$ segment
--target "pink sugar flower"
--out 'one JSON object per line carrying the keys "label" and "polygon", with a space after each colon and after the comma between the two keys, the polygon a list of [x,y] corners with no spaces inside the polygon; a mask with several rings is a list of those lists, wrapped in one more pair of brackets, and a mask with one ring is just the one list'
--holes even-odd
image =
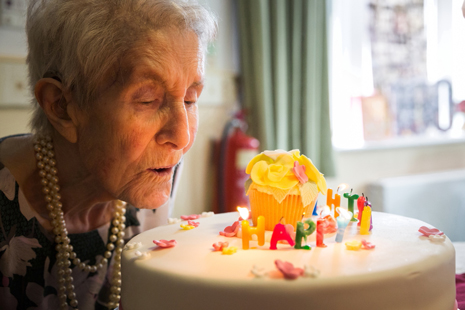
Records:
{"label": "pink sugar flower", "polygon": [[285,279],[292,280],[296,279],[304,274],[304,270],[301,268],[295,268],[292,264],[288,262],[284,262],[280,260],[275,260],[275,264],[279,271],[284,275]]}
{"label": "pink sugar flower", "polygon": [[441,235],[445,234],[441,231],[435,228],[429,228],[425,226],[421,226],[419,229],[419,232],[423,234],[423,236],[429,237],[431,235]]}
{"label": "pink sugar flower", "polygon": [[299,161],[295,161],[293,171],[295,175],[301,184],[305,184],[308,180],[308,178],[306,174],[305,173],[306,168],[305,165],[299,165]]}
{"label": "pink sugar flower", "polygon": [[375,247],[375,245],[369,242],[364,239],[361,240],[362,246],[362,248],[368,250],[374,249]]}
{"label": "pink sugar flower", "polygon": [[225,248],[229,246],[229,243],[227,242],[217,242],[212,245],[214,249],[214,251],[222,251],[224,247]]}
{"label": "pink sugar flower", "polygon": [[192,226],[197,227],[199,226],[199,222],[195,222],[190,220],[188,220],[188,225]]}
{"label": "pink sugar flower", "polygon": [[153,243],[160,247],[161,248],[167,248],[174,247],[177,243],[174,239],[172,240],[153,240]]}
{"label": "pink sugar flower", "polygon": [[181,218],[183,220],[194,220],[199,218],[201,216],[197,214],[192,214],[194,215],[182,215]]}
{"label": "pink sugar flower", "polygon": [[231,237],[236,236],[239,230],[240,226],[238,221],[235,221],[232,226],[228,226],[224,229],[225,230],[218,233],[221,235],[227,237]]}

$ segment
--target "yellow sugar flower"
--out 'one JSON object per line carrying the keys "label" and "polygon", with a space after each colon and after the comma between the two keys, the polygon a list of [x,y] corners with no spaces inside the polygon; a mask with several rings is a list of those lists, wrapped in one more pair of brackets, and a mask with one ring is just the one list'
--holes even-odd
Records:
{"label": "yellow sugar flower", "polygon": [[269,186],[283,190],[287,190],[299,184],[299,180],[293,172],[294,162],[296,161],[301,165],[305,166],[305,173],[309,180],[313,182],[317,185],[319,191],[325,194],[327,190],[325,180],[323,176],[306,156],[300,154],[300,150],[292,150],[288,152],[280,150],[274,151],[266,151],[255,156],[249,163],[246,169],[246,173],[250,174],[252,181],[258,185]]}

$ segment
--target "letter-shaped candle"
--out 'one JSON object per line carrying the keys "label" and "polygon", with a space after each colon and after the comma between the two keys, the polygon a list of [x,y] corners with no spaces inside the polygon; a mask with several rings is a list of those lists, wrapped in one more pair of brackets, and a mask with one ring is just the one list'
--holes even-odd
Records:
{"label": "letter-shaped candle", "polygon": [[362,216],[362,220],[360,228],[360,234],[363,235],[368,235],[369,233],[370,225],[371,213],[371,209],[369,206],[365,206],[363,212]]}
{"label": "letter-shaped candle", "polygon": [[259,246],[263,246],[265,242],[265,220],[264,216],[259,216],[257,220],[257,226],[255,227],[250,227],[249,224],[248,220],[244,220],[241,222],[242,232],[242,241],[243,249],[249,249],[249,242],[253,234],[257,234],[258,244]]}
{"label": "letter-shaped candle", "polygon": [[295,240],[295,244],[294,248],[297,249],[304,249],[308,250],[311,249],[308,245],[302,246],[302,238],[306,241],[308,236],[312,234],[315,231],[316,227],[315,223],[310,219],[305,221],[306,224],[308,224],[308,228],[304,230],[304,223],[300,222],[297,222],[296,236]]}
{"label": "letter-shaped candle", "polygon": [[339,207],[337,208],[338,210],[339,216],[336,220],[338,225],[338,229],[337,234],[335,240],[336,242],[341,243],[343,240],[344,233],[347,226],[352,217],[353,216],[351,212]]}
{"label": "letter-shaped candle", "polygon": [[[359,195],[355,194],[352,195],[352,188],[350,194],[348,193],[344,193],[344,197],[347,198],[348,198],[348,210],[354,214],[354,200],[358,199],[359,197]],[[356,217],[352,217],[351,221],[356,221],[358,220],[354,218]]]}
{"label": "letter-shaped candle", "polygon": [[291,246],[294,246],[294,242],[287,231],[285,225],[279,223],[275,225],[272,235],[270,243],[270,250],[276,250],[277,248],[277,242],[280,240],[284,240],[288,242]]}
{"label": "letter-shaped candle", "polygon": [[362,196],[359,197],[357,201],[358,213],[358,222],[357,226],[360,226],[361,224],[362,213],[364,208],[366,199],[365,198],[362,193]]}
{"label": "letter-shaped candle", "polygon": [[[372,207],[371,202],[368,201],[368,198],[365,202],[365,206],[371,207],[369,208],[371,209]],[[372,222],[372,215],[371,213],[370,220],[370,226],[369,231],[371,231],[373,227]]]}
{"label": "letter-shaped candle", "polygon": [[336,192],[334,200],[333,197],[333,191],[332,189],[328,189],[327,192],[327,201],[326,205],[330,207],[333,211],[334,209],[334,217],[337,218],[338,216],[336,209],[336,208],[340,206],[340,195]]}
{"label": "letter-shaped candle", "polygon": [[316,239],[316,243],[317,247],[325,247],[327,246],[323,243],[324,239],[324,232],[325,224],[326,226],[325,220],[320,218],[320,219],[317,220]]}

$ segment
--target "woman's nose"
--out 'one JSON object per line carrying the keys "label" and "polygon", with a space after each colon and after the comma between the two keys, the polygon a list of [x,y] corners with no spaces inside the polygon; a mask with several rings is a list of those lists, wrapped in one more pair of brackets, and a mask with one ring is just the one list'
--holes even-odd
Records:
{"label": "woman's nose", "polygon": [[159,144],[170,144],[170,146],[177,150],[179,149],[183,149],[189,144],[190,140],[189,121],[188,112],[183,101],[177,101],[171,103],[167,105],[165,113],[166,113],[165,120],[166,120],[159,133],[157,134],[156,139]]}

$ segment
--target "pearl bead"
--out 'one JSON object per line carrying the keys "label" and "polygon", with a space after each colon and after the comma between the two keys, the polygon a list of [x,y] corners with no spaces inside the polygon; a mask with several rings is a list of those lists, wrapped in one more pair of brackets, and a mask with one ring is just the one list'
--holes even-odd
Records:
{"label": "pearl bead", "polygon": [[125,234],[125,232],[121,231],[118,233],[118,237],[120,238],[124,238]]}
{"label": "pearl bead", "polygon": [[80,264],[80,259],[78,258],[74,258],[73,260],[73,264],[77,266]]}
{"label": "pearl bead", "polygon": [[109,251],[105,251],[104,256],[104,257],[108,259],[109,258],[111,257],[111,252]]}
{"label": "pearl bead", "polygon": [[101,263],[104,265],[108,263],[108,259],[106,258],[102,258]]}
{"label": "pearl bead", "polygon": [[113,227],[111,230],[111,231],[113,234],[117,234],[119,231],[120,230],[116,227]]}
{"label": "pearl bead", "polygon": [[108,245],[107,243],[107,248],[110,252],[111,251],[115,248],[114,244],[110,243]]}
{"label": "pearl bead", "polygon": [[113,234],[111,235],[110,235],[109,239],[111,242],[115,242],[117,240],[117,236]]}
{"label": "pearl bead", "polygon": [[91,271],[91,267],[88,265],[87,265],[84,270],[85,272],[89,273]]}
{"label": "pearl bead", "polygon": [[44,167],[44,163],[41,161],[40,160],[37,164],[37,166],[39,169],[43,169]]}
{"label": "pearl bead", "polygon": [[41,170],[39,172],[39,176],[43,178],[47,176],[45,175],[47,175],[45,171]]}
{"label": "pearl bead", "polygon": [[95,266],[91,266],[91,268],[90,272],[94,273],[97,272],[97,266],[93,265]]}
{"label": "pearl bead", "polygon": [[80,268],[78,269],[84,270],[86,266],[86,264],[82,262],[81,262],[78,267]]}
{"label": "pearl bead", "polygon": [[75,299],[71,299],[70,304],[71,307],[77,307],[78,303],[79,302]]}

